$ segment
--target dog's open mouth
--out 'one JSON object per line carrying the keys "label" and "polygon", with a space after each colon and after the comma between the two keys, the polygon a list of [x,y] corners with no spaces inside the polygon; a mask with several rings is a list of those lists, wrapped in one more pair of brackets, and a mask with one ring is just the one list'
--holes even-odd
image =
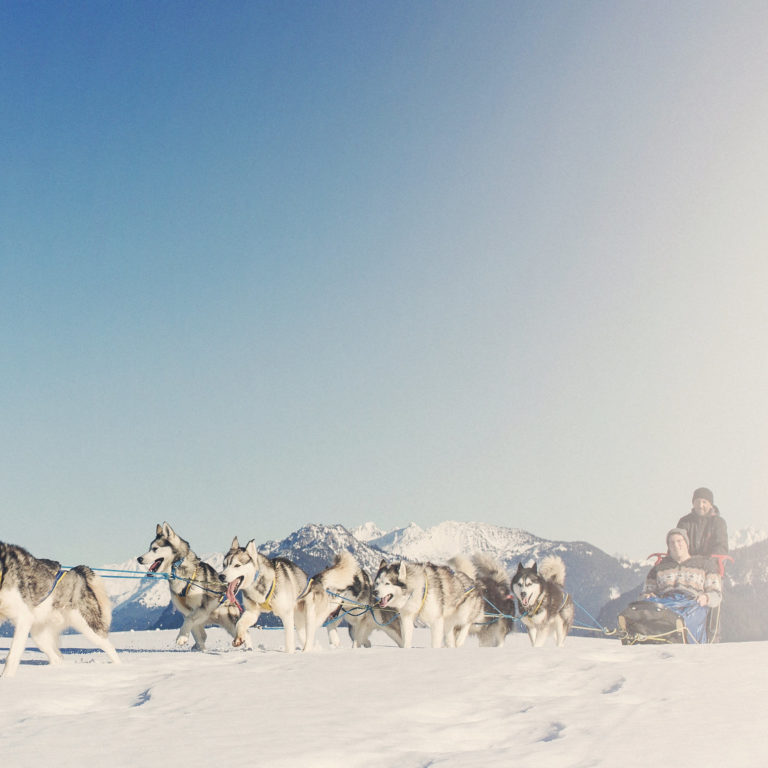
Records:
{"label": "dog's open mouth", "polygon": [[163,562],[164,558],[158,558],[149,566],[148,571],[151,572],[156,572],[161,566]]}
{"label": "dog's open mouth", "polygon": [[230,582],[227,586],[226,594],[227,600],[230,604],[237,604],[236,595],[239,590],[241,585],[243,581],[243,577],[241,576]]}
{"label": "dog's open mouth", "polygon": [[380,598],[379,599],[379,606],[383,608],[387,606],[391,600],[392,600],[393,596],[392,594],[387,594]]}

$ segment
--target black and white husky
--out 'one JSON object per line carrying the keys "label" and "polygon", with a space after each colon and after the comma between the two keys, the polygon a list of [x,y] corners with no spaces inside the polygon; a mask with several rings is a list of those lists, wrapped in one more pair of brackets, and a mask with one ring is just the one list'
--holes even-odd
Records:
{"label": "black and white husky", "polygon": [[515,605],[515,601],[509,594],[509,578],[502,565],[487,553],[475,553],[470,560],[463,556],[456,556],[448,562],[453,568],[466,574],[473,579],[483,599],[483,615],[470,626],[470,634],[478,636],[480,647],[499,647],[504,645],[506,636],[514,627]]}
{"label": "black and white husky", "polygon": [[237,591],[242,591],[244,611],[238,620],[233,645],[239,646],[248,641],[248,631],[257,621],[262,612],[271,612],[280,618],[285,629],[285,649],[288,654],[295,652],[294,626],[298,631],[300,642],[304,645],[306,637],[306,621],[305,600],[309,579],[306,573],[297,565],[282,557],[271,559],[258,552],[253,539],[243,548],[235,536],[225,557],[220,578],[227,586],[227,599],[230,604],[236,604]]}
{"label": "black and white husky", "polygon": [[80,565],[68,570],[62,570],[58,562],[35,558],[23,548],[0,542],[0,621],[7,619],[14,624],[14,633],[2,675],[12,677],[17,669],[29,635],[52,664],[60,663],[62,658],[59,648],[59,636],[64,629],[72,627],[105,652],[113,663],[121,662],[108,637],[111,620],[111,604],[100,579],[89,567]]}
{"label": "black and white husky", "polygon": [[371,580],[367,572],[361,570],[361,578],[353,581],[352,587],[343,594],[346,600],[342,601],[336,623],[329,627],[330,642],[334,647],[339,645],[338,637],[335,626],[342,620],[346,620],[353,648],[371,648],[370,636],[376,628],[382,630],[401,647],[403,643],[399,615],[394,609],[383,609],[376,607]]}
{"label": "black and white husky", "polygon": [[[181,538],[167,522],[156,527],[156,535],[150,545],[148,552],[137,558],[139,563],[148,567],[149,573],[168,574],[171,598],[174,606],[183,616],[183,622],[175,642],[180,646],[187,645],[191,633],[195,642],[193,650],[205,651],[205,624],[218,624],[234,637],[236,636],[236,625],[240,615],[239,607],[224,602],[224,592],[218,573],[211,565],[202,561],[191,549],[189,543]],[[250,639],[246,637],[246,647],[250,647]]]}
{"label": "black and white husky", "polygon": [[[345,604],[344,597],[350,597],[361,589],[364,573],[351,553],[345,550],[338,554],[330,566],[314,576],[310,581],[306,597],[304,599],[307,631],[304,651],[313,650],[317,630]],[[333,640],[332,632],[328,631]]]}
{"label": "black and white husky", "polygon": [[556,644],[562,646],[573,622],[574,616],[574,605],[569,595],[564,591],[565,575],[565,565],[561,558],[556,556],[549,556],[542,559],[540,569],[535,562],[532,567],[524,567],[520,562],[511,583],[512,591],[517,601],[522,621],[527,629],[532,646],[542,646],[551,632],[554,631]]}
{"label": "black and white husky", "polygon": [[399,613],[404,648],[411,648],[415,620],[419,618],[430,627],[432,648],[442,647],[444,639],[448,647],[458,647],[463,644],[472,625],[483,618],[483,601],[473,579],[462,571],[428,563],[387,562],[382,560],[374,581],[374,594],[380,608],[396,609]]}

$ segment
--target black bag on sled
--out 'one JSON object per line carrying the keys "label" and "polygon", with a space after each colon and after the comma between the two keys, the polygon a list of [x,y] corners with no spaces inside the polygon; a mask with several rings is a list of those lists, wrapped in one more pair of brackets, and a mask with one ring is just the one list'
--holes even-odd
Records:
{"label": "black bag on sled", "polygon": [[622,637],[622,644],[641,643],[653,644],[658,643],[684,643],[684,623],[679,614],[667,607],[650,601],[638,601],[632,603],[620,613],[618,622],[620,629],[629,636]]}

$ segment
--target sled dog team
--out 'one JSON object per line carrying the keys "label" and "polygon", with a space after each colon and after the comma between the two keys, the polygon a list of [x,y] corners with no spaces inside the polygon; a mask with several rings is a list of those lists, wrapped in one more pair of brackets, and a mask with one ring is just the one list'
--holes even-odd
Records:
{"label": "sled dog team", "polygon": [[[253,540],[242,547],[236,536],[225,557],[221,573],[203,562],[167,522],[158,526],[148,551],[137,559],[151,573],[167,576],[173,605],[184,617],[176,642],[187,646],[191,634],[195,650],[205,650],[205,625],[218,624],[232,636],[234,647],[252,648],[249,631],[264,611],[274,613],[285,627],[285,652],[295,652],[295,632],[304,651],[312,650],[317,630],[327,623],[330,644],[339,645],[336,626],[346,619],[353,647],[370,647],[370,634],[380,628],[401,647],[410,648],[417,619],[430,628],[432,648],[461,646],[469,634],[478,635],[480,646],[501,646],[517,615],[527,628],[532,645],[541,646],[552,632],[561,647],[573,622],[574,605],[564,588],[565,567],[561,558],[549,556],[527,568],[520,564],[510,583],[501,565],[488,555],[456,556],[448,566],[400,561],[387,564],[383,559],[373,581],[349,552],[341,552],[330,566],[312,577],[285,557],[268,558],[257,551]],[[14,623],[14,635],[1,675],[11,677],[16,671],[29,634],[53,664],[62,661],[57,638],[68,626],[78,630],[118,664],[120,660],[108,637],[112,609],[101,579],[86,565],[63,571],[57,562],[35,558],[22,548],[0,542],[0,619]]]}

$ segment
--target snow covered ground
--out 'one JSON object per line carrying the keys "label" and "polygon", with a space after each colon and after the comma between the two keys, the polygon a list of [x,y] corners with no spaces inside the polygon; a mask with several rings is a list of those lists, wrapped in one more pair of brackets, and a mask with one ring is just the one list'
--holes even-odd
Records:
{"label": "snow covered ground", "polygon": [[[382,633],[373,634],[374,648],[352,650],[342,629],[343,648],[288,655],[280,651],[282,630],[252,630],[256,651],[232,650],[223,631],[210,629],[210,651],[203,654],[175,649],[173,631],[126,632],[112,634],[124,664],[115,667],[77,635],[64,636],[65,663],[50,668],[35,649],[27,650],[15,679],[0,679],[0,760],[4,768],[46,765],[124,767],[171,764],[193,766],[251,765],[272,768],[334,768],[338,766],[380,768],[486,768],[490,765],[588,768],[592,766],[765,766],[768,740],[762,721],[768,699],[767,643],[750,643],[703,646],[622,646],[615,640],[569,638],[564,648],[531,649],[524,634],[511,634],[504,649],[480,649],[472,639],[463,649],[429,649],[427,630],[416,630],[416,647],[406,652],[392,646]],[[4,657],[10,641],[0,637],[0,659]]]}

